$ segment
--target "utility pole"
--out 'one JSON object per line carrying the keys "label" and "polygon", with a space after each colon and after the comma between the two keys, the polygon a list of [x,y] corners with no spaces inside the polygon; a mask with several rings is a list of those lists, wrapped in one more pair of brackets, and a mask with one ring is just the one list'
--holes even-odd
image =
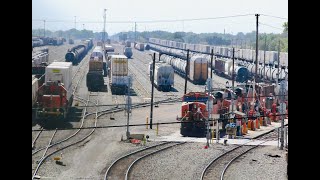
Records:
{"label": "utility pole", "polygon": [[256,18],[256,53],[255,66],[256,64],[255,71],[255,80],[256,82],[258,75],[257,77],[258,63],[258,22],[259,14],[255,14]]}
{"label": "utility pole", "polygon": [[126,133],[127,141],[130,137],[129,126],[129,116],[131,109],[132,101],[130,95],[130,91],[132,83],[131,81],[131,77],[129,77],[128,80],[127,96],[127,103],[126,101],[127,106],[126,111],[127,109],[127,129]]}
{"label": "utility pole", "polygon": [[187,79],[189,72],[189,49],[187,49],[187,57],[186,62],[187,60],[186,64],[185,73],[185,85],[184,94],[186,94],[187,90]]}
{"label": "utility pole", "polygon": [[83,30],[85,30],[85,29],[84,25],[86,24],[83,24]]}
{"label": "utility pole", "polygon": [[45,36],[45,24],[46,20],[42,20],[44,21],[44,38]]}
{"label": "utility pole", "polygon": [[267,35],[265,35],[265,40],[264,53],[264,67],[263,80],[265,76],[266,78],[265,69],[266,66],[265,65],[266,51],[266,45]]}
{"label": "utility pole", "polygon": [[135,31],[134,38],[134,42],[136,42],[136,26],[137,26],[135,21]]}
{"label": "utility pole", "polygon": [[[108,9],[104,9],[104,16],[103,14],[104,22],[103,35],[103,44],[105,44],[105,33],[106,19],[106,10]],[[103,47],[103,49],[104,49],[104,48]]]}
{"label": "utility pole", "polygon": [[279,74],[280,76],[279,71],[280,62],[279,64],[280,55],[280,41],[279,39],[278,52],[278,57],[277,62],[278,66],[277,64],[277,70],[276,83],[276,87],[278,87],[279,79]]}
{"label": "utility pole", "polygon": [[280,103],[281,125],[281,134],[280,141],[281,145],[280,146],[280,150],[283,150],[284,144],[284,115],[286,111],[286,107],[284,101],[285,92],[286,88],[286,81],[284,80],[282,80],[280,84],[280,94],[281,99]]}
{"label": "utility pole", "polygon": [[152,129],[153,112],[153,103],[154,87],[154,79],[155,63],[156,53],[154,53],[153,55],[153,59],[152,74],[152,82],[151,80],[152,88],[151,99],[151,103],[150,118],[150,129]]}
{"label": "utility pole", "polygon": [[232,90],[233,92],[232,93],[233,95],[231,96],[232,100],[231,105],[233,106],[231,108],[232,116],[234,112],[234,73],[235,75],[234,70],[234,56],[235,50],[233,46],[232,52],[233,56],[232,57],[232,65],[233,63],[232,68]]}
{"label": "utility pole", "polygon": [[211,68],[210,66],[211,71],[210,74],[211,72],[210,76],[212,80],[212,74],[213,74],[212,70],[213,62],[213,49],[211,49]]}
{"label": "utility pole", "polygon": [[76,30],[76,16],[74,16],[75,20],[74,19],[75,28]]}
{"label": "utility pole", "polygon": [[277,68],[278,76],[278,80],[280,77],[279,78],[280,73],[279,75],[280,63],[280,41],[279,39],[278,52],[278,70]]}
{"label": "utility pole", "polygon": [[212,110],[212,105],[211,107],[212,101],[210,101],[212,89],[212,79],[210,78],[208,78],[206,84],[208,91],[209,99],[208,97],[207,105],[208,103],[207,108],[207,110],[209,114],[209,120],[205,120],[207,121],[206,122],[207,134],[206,133],[207,144],[206,144],[209,148],[209,137],[210,139],[213,138],[209,136],[210,134],[210,126],[209,121],[210,120],[212,120],[212,114],[211,116]]}

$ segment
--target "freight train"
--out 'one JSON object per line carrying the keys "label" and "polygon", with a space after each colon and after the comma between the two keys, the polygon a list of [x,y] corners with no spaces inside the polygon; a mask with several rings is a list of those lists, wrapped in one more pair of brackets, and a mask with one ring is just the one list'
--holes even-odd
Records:
{"label": "freight train", "polygon": [[140,51],[144,51],[144,47],[145,47],[144,43],[136,43],[134,47],[136,47],[134,48]]}
{"label": "freight train", "polygon": [[104,79],[103,77],[107,75],[107,65],[105,57],[103,50],[101,46],[96,46],[93,50],[90,56],[89,63],[89,70],[86,77],[86,84],[89,92],[90,91],[100,91],[103,89],[104,85]]}
{"label": "freight train", "polygon": [[61,117],[66,118],[70,107],[72,104],[73,99],[72,90],[72,62],[54,62],[46,67],[45,72],[45,83],[39,87],[37,92],[36,113],[36,119],[44,118],[57,117]]}
{"label": "freight train", "polygon": [[206,109],[206,104],[209,98],[209,94],[202,92],[188,92],[190,93],[184,95],[182,99],[181,112],[181,116],[177,118],[181,123],[180,129],[180,133],[182,136],[197,137],[205,137],[207,132],[206,124],[206,120],[208,120],[209,116],[208,112]]}
{"label": "freight train", "polygon": [[[225,77],[229,79],[232,79],[233,65],[233,63],[231,59],[223,58],[216,58],[214,62],[214,70],[215,74]],[[238,65],[235,62],[234,69],[234,75],[235,81],[240,82],[246,82],[249,78],[249,71],[246,67]]]}
{"label": "freight train", "polygon": [[112,53],[113,52],[114,54],[115,50],[114,47],[110,45],[106,44],[105,45],[105,50],[104,48],[105,54],[106,56],[108,52],[109,54],[111,52]]}
{"label": "freight train", "polygon": [[65,56],[65,58],[66,62],[72,62],[73,65],[77,65],[82,59],[86,54],[87,50],[85,45],[78,45],[74,47],[70,49],[69,48]]}
{"label": "freight train", "polygon": [[124,47],[123,53],[127,58],[131,58],[133,54],[131,47]]}
{"label": "freight train", "polygon": [[[197,44],[193,44],[171,41],[167,40],[163,40],[155,38],[149,38],[149,43],[151,44],[158,45],[164,47],[185,50],[189,49],[191,52],[209,54],[211,53],[211,50],[213,50],[214,55],[219,57],[232,58],[233,54],[232,53],[232,48],[227,47],[213,46]],[[277,53],[279,52],[273,51],[265,51],[259,50],[258,55],[258,62],[260,63],[271,64],[275,65],[278,61],[279,60],[280,62],[280,67],[282,67],[287,68],[288,64],[288,53],[286,52],[280,52],[280,54]],[[235,48],[235,52],[234,57],[237,59],[247,62],[251,62],[251,63],[255,62],[255,50],[249,49],[243,49]],[[278,56],[280,56],[280,57],[278,60]]]}
{"label": "freight train", "polygon": [[126,56],[122,55],[112,55],[110,59],[110,74],[109,79],[111,90],[113,94],[124,94],[127,92],[129,84],[128,67],[128,59]]}
{"label": "freight train", "polygon": [[[206,81],[208,77],[208,63],[206,58],[205,58],[201,55],[195,55],[190,58],[189,63],[188,73],[187,76],[189,80],[195,84],[204,84]],[[167,55],[161,55],[160,60],[165,62],[172,66],[175,71],[183,77],[185,77],[186,71],[186,66],[187,64],[185,60],[179,58],[175,58]]]}
{"label": "freight train", "polygon": [[68,49],[68,50],[65,56],[66,62],[72,62],[73,65],[78,65],[76,64],[80,63],[83,58],[91,48],[92,48],[93,44],[92,40],[88,39],[89,40],[82,40],[80,44],[73,47],[74,48]]}
{"label": "freight train", "polygon": [[[255,64],[241,60],[237,59],[235,59],[235,76],[238,80],[236,81],[240,82],[244,82],[248,80],[251,80],[255,75]],[[257,81],[275,82],[276,80],[276,75],[278,70],[277,65],[269,64],[264,66],[261,62],[258,68],[258,77]],[[174,49],[158,46],[150,43],[150,47],[154,50],[158,51],[161,53],[170,55],[185,60],[187,59],[186,54],[183,50]],[[285,66],[281,66],[279,74],[279,80],[285,79],[288,80],[288,66],[284,67]],[[213,71],[215,68],[215,62],[217,61],[221,61],[221,59],[223,59],[228,62],[227,65],[231,63],[233,59],[214,56],[213,58],[212,67]],[[231,71],[223,71],[218,69],[217,71],[219,76],[220,75],[228,78],[232,77]],[[210,61],[211,63],[211,56],[207,54],[204,54],[206,55],[202,55],[208,60],[209,65],[207,66],[209,67],[211,66]],[[194,55],[197,53],[190,53],[189,57]],[[247,74],[246,72],[248,72],[248,76]],[[224,67],[219,67],[222,68]]]}
{"label": "freight train", "polygon": [[[259,78],[264,80],[265,81],[275,82],[277,78],[278,71],[278,67],[271,64],[267,65],[259,64],[258,66],[257,73]],[[237,63],[247,68],[251,77],[253,77],[255,74],[255,69],[256,65],[252,63],[248,63],[241,62]],[[283,67],[279,68],[279,74],[278,81],[284,80],[288,80],[288,69],[286,69]]]}
{"label": "freight train", "polygon": [[54,37],[56,38],[51,38],[48,43],[50,45],[58,46],[63,44],[63,39],[59,37]]}
{"label": "freight train", "polygon": [[156,62],[155,65],[154,81],[152,82],[152,78],[153,64],[151,61],[149,64],[149,69],[148,69],[150,80],[155,86],[159,91],[170,91],[174,84],[174,69],[169,65],[164,62],[163,62],[159,61],[161,62]]}

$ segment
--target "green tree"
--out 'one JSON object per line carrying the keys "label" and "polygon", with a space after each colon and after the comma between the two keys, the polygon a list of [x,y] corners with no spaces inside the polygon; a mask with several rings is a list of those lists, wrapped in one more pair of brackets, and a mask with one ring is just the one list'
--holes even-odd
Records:
{"label": "green tree", "polygon": [[288,22],[285,22],[283,25],[284,30],[282,31],[284,32],[288,32]]}

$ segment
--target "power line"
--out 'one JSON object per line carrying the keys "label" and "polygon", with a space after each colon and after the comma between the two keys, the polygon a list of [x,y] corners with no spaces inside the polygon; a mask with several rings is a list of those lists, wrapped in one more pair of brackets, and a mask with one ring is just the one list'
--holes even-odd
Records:
{"label": "power line", "polygon": [[276,27],[263,23],[259,22],[259,24],[263,25],[276,29],[283,30],[283,28]]}
{"label": "power line", "polygon": [[[110,126],[95,126],[97,127],[92,126],[79,128],[57,128],[58,131],[59,130],[67,130],[84,129],[92,129],[96,128],[101,129],[113,128],[122,127],[126,127],[129,125],[112,125]],[[218,120],[220,121],[234,119],[250,119],[260,117],[270,117],[268,116],[249,116],[251,117],[247,117],[237,118],[238,117],[230,118],[217,118],[209,120],[206,120],[210,122],[211,121],[213,122]],[[152,123],[152,124],[153,125],[158,125],[172,124],[189,123],[193,123],[196,121],[173,121],[175,122],[170,122],[156,123]],[[57,130],[55,129],[35,129],[37,130],[32,130],[33,132],[40,131],[52,131]],[[151,123],[144,123],[142,124],[132,124],[128,126],[144,126],[150,125]],[[274,116],[278,116],[287,115],[289,114],[280,114],[276,115],[271,115]]]}
{"label": "power line", "polygon": [[285,18],[271,15],[261,14],[260,15],[264,16],[271,17],[275,18],[288,20],[288,18]]}
{"label": "power line", "polygon": [[[194,21],[207,20],[220,19],[229,18],[240,17],[253,15],[255,14],[243,14],[239,15],[224,16],[216,17],[202,18],[184,19],[175,19],[169,20],[171,19],[163,20],[152,20],[134,21],[108,21],[108,23],[155,23],[168,22],[172,22],[189,21]],[[78,21],[76,22],[83,23],[105,23],[102,21]],[[48,20],[45,22],[73,22],[70,20]],[[32,19],[32,21],[43,21],[43,19]]]}

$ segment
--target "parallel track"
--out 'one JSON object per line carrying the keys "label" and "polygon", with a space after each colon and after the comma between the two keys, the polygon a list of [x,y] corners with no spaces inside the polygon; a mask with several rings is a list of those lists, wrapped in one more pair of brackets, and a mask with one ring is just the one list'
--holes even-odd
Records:
{"label": "parallel track", "polygon": [[[211,179],[218,179],[223,180],[223,177],[226,171],[230,165],[235,160],[248,152],[253,149],[268,141],[270,141],[269,137],[273,138],[270,140],[274,140],[274,133],[277,133],[278,128],[270,132],[266,133],[261,136],[253,140],[265,140],[266,141],[261,142],[256,145],[252,146],[245,146],[246,144],[251,143],[254,141],[252,140],[228,151],[215,158],[206,166],[202,172],[200,179],[202,180]],[[269,139],[267,140],[264,139]]]}
{"label": "parallel track", "polygon": [[186,142],[165,142],[163,143],[144,148],[127,154],[119,158],[112,163],[107,170],[105,174],[104,180],[121,179],[127,179],[130,172],[132,166],[138,161],[143,158],[162,151],[169,148],[174,146],[177,145],[185,143]]}

